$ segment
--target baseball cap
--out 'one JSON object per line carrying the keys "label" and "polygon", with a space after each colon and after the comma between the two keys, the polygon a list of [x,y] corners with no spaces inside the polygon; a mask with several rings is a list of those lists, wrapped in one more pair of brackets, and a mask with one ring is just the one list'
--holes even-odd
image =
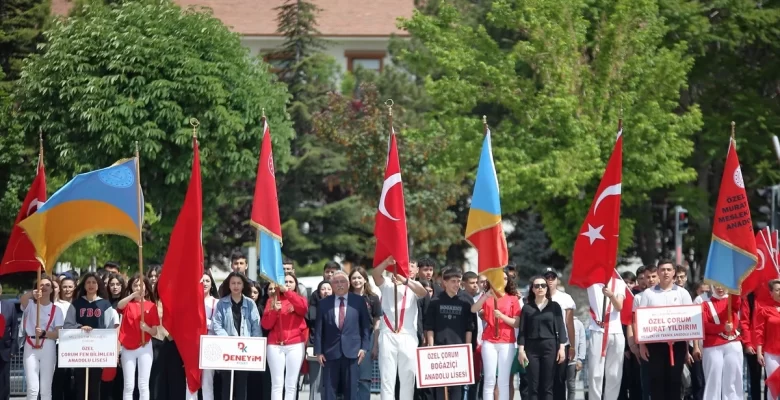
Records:
{"label": "baseball cap", "polygon": [[554,269],[550,267],[549,267],[545,269],[542,274],[545,278],[546,277],[549,275],[554,275],[557,279],[559,276],[558,272]]}

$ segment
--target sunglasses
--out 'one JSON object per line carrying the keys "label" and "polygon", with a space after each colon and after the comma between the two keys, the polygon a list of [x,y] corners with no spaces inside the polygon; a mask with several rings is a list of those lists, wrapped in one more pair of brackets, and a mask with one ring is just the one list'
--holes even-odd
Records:
{"label": "sunglasses", "polygon": [[546,289],[548,287],[547,284],[534,284],[533,287],[535,289]]}

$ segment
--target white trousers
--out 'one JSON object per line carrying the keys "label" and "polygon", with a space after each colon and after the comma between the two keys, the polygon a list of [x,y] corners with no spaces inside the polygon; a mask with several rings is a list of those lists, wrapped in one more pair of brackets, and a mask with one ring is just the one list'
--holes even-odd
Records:
{"label": "white trousers", "polygon": [[135,376],[136,366],[138,369],[138,385],[140,400],[150,400],[149,382],[151,369],[153,361],[153,351],[151,341],[138,349],[130,350],[122,347],[121,358],[124,379],[123,400],[133,400],[133,393],[135,386]]}
{"label": "white trousers", "polygon": [[[766,376],[769,377],[780,367],[780,355],[773,354],[764,352],[764,358],[765,364]],[[770,391],[771,396],[776,396],[779,394],[771,393]],[[766,389],[769,392],[769,390],[768,386]]]}
{"label": "white trousers", "polygon": [[729,343],[712,347],[705,347],[702,352],[702,359],[705,381],[705,385],[703,398],[715,400],[741,400],[744,398],[743,383],[743,359],[742,346],[739,341],[733,341]]}
{"label": "white trousers", "polygon": [[[202,400],[214,400],[214,388],[213,384],[214,380],[214,370],[201,370],[201,386]],[[193,393],[189,391],[187,382],[185,377],[185,400],[198,400],[198,393],[197,391]]]}
{"label": "white trousers", "polygon": [[37,400],[40,393],[41,400],[52,400],[52,385],[53,377],[56,366],[56,344],[54,340],[41,340],[42,348],[36,350],[25,341],[23,363],[25,372],[27,389],[27,400]]}
{"label": "white trousers", "polygon": [[[588,361],[589,399],[600,400],[617,400],[620,391],[624,361],[625,339],[622,331],[607,334],[606,352],[605,357],[602,357],[602,347],[604,336],[604,332],[591,331],[588,346]],[[602,395],[602,383],[604,386],[604,392]],[[606,378],[606,382],[602,381]]]}
{"label": "white trousers", "polygon": [[298,380],[305,353],[304,343],[300,343],[289,345],[267,345],[267,364],[270,370],[271,378],[271,400],[294,399],[296,398]]}
{"label": "white trousers", "polygon": [[416,351],[419,343],[417,337],[406,333],[393,333],[382,329],[378,340],[379,348],[379,364],[381,379],[381,400],[394,400],[396,377],[397,375],[400,382],[399,389],[399,399],[410,399],[414,398],[415,380],[415,370],[417,363]]}
{"label": "white trousers", "polygon": [[499,391],[499,400],[509,400],[509,380],[516,348],[514,343],[495,343],[487,341],[483,341],[481,348],[481,354],[483,365],[483,373],[484,377],[483,390],[483,398],[488,399],[492,399],[496,385]]}

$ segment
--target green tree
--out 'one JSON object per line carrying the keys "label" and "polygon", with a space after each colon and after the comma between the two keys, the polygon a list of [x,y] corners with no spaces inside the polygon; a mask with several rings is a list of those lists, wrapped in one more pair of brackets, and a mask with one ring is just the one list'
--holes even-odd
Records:
{"label": "green tree", "polygon": [[[451,209],[463,193],[464,188],[458,179],[430,171],[427,167],[429,161],[442,145],[445,138],[440,137],[433,141],[429,135],[424,137],[409,123],[416,120],[414,96],[424,97],[424,92],[402,72],[387,68],[380,76],[358,72],[359,80],[363,82],[354,96],[346,94],[332,94],[328,108],[314,118],[314,122],[317,134],[329,141],[347,158],[349,167],[337,175],[341,188],[360,200],[362,221],[366,231],[372,232],[378,198],[383,181],[390,127],[388,123],[388,110],[381,100],[392,96],[397,103],[393,110],[395,117],[394,127],[399,136],[399,154],[404,182],[404,191],[409,235],[413,254],[422,255],[444,256],[452,244],[462,241],[462,226],[456,223],[456,214]],[[373,235],[363,237],[356,254],[349,254],[361,262],[370,262],[375,245]]]}
{"label": "green tree", "polygon": [[[277,82],[266,65],[251,58],[237,36],[209,13],[181,9],[170,1],[133,1],[111,6],[84,4],[77,15],[58,22],[47,33],[41,54],[30,57],[23,70],[15,99],[20,108],[19,120],[27,137],[32,138],[40,128],[49,133],[47,144],[47,165],[59,176],[70,177],[77,173],[110,165],[118,159],[133,156],[135,140],[139,142],[141,157],[141,176],[147,207],[145,254],[149,259],[161,259],[184,196],[190,173],[192,155],[190,117],[198,118],[203,181],[204,239],[207,252],[214,260],[237,245],[236,238],[219,235],[219,227],[223,224],[215,210],[246,194],[234,183],[252,180],[255,175],[262,131],[261,108],[275,117],[273,137],[277,168],[282,171],[286,167],[292,130],[284,115],[288,97],[284,85]],[[133,244],[121,238],[107,239],[106,253],[98,255],[129,263],[136,259]]]}
{"label": "green tree", "polygon": [[539,212],[554,249],[568,256],[614,143],[617,122],[622,109],[626,125],[623,186],[622,250],[631,244],[634,227],[632,207],[647,198],[649,191],[694,179],[694,171],[682,164],[694,148],[689,136],[701,126],[701,115],[696,107],[678,109],[679,91],[685,88],[686,76],[693,63],[684,42],[666,47],[664,39],[669,30],[658,13],[656,2],[649,0],[623,0],[588,9],[584,0],[563,3],[550,0],[495,0],[476,26],[467,24],[463,12],[449,4],[441,4],[434,16],[418,13],[400,25],[412,34],[412,50],[402,50],[398,57],[413,73],[424,76],[426,90],[434,100],[434,110],[429,116],[451,139],[431,161],[431,168],[457,175],[474,169],[479,149],[479,137],[471,133],[481,129],[477,116],[485,113],[494,127],[494,150],[501,189],[503,210],[507,215],[530,206]]}
{"label": "green tree", "polygon": [[50,0],[5,0],[0,3],[0,65],[6,76],[4,80],[13,81],[18,79],[23,59],[28,55],[35,52],[37,44],[41,41],[43,28],[50,14],[51,4]]}

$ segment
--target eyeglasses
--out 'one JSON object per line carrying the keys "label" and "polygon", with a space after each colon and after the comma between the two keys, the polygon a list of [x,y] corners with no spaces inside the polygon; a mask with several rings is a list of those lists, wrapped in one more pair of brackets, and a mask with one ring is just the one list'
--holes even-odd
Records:
{"label": "eyeglasses", "polygon": [[549,274],[551,275],[545,275],[544,278],[546,280],[553,280],[557,279],[557,276],[555,275]]}
{"label": "eyeglasses", "polygon": [[535,289],[546,289],[547,287],[547,285],[545,284],[534,284],[533,287]]}

